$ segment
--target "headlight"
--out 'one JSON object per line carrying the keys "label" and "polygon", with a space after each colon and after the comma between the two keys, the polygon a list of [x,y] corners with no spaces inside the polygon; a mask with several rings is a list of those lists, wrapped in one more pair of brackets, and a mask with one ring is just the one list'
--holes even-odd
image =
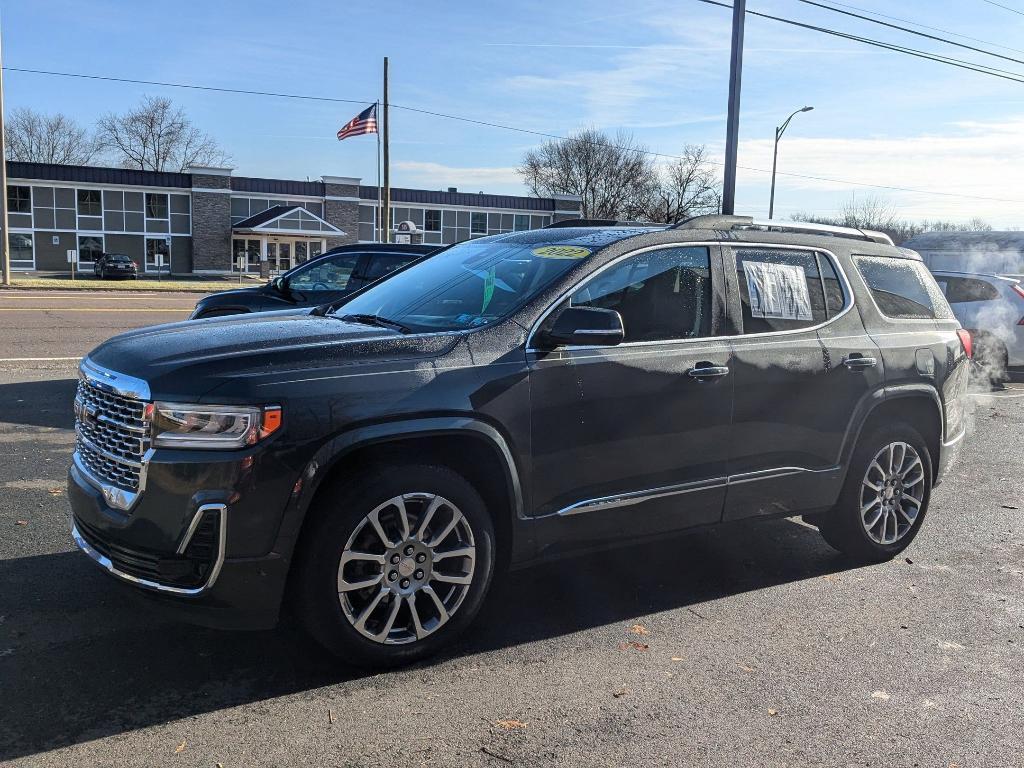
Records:
{"label": "headlight", "polygon": [[232,449],[254,444],[277,430],[281,425],[281,411],[280,406],[254,407],[214,406],[156,402],[153,411],[153,447],[216,449]]}

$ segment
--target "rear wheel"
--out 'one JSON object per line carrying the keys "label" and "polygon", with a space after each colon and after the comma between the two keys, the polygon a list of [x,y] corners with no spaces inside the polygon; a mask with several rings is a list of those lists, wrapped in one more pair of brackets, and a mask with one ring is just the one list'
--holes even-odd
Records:
{"label": "rear wheel", "polygon": [[479,494],[467,480],[443,466],[401,465],[376,470],[364,478],[335,483],[318,496],[299,556],[294,598],[301,622],[322,645],[343,659],[362,666],[384,667],[409,663],[436,652],[451,644],[477,615],[493,576],[495,547],[493,525]]}
{"label": "rear wheel", "polygon": [[839,501],[834,510],[811,519],[827,542],[834,548],[857,559],[876,562],[891,559],[909,545],[920,529],[926,513],[932,485],[932,460],[925,441],[917,431],[907,424],[898,423],[874,428],[860,440],[853,456]]}

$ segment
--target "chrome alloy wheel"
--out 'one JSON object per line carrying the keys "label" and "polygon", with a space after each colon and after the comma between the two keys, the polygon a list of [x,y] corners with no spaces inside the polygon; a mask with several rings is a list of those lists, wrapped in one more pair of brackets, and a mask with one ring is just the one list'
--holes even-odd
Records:
{"label": "chrome alloy wheel", "polygon": [[448,622],[465,598],[473,579],[476,557],[473,533],[467,519],[452,502],[436,494],[417,492],[397,496],[376,507],[356,526],[341,555],[337,580],[338,597],[345,616],[359,633],[369,639],[382,644],[404,644],[423,639]]}
{"label": "chrome alloy wheel", "polygon": [[870,463],[862,482],[860,499],[862,523],[870,538],[878,544],[889,545],[901,539],[911,530],[921,511],[925,489],[925,466],[917,451],[910,445],[904,442],[893,442],[881,449]]}

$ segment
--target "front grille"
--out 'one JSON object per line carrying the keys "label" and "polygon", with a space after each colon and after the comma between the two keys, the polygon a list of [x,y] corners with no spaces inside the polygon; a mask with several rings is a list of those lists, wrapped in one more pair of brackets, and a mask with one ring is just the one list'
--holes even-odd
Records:
{"label": "front grille", "polygon": [[150,447],[149,425],[145,417],[145,403],[100,389],[84,379],[80,379],[75,400],[76,424],[76,449],[83,464],[98,480],[132,492],[140,491],[143,456]]}

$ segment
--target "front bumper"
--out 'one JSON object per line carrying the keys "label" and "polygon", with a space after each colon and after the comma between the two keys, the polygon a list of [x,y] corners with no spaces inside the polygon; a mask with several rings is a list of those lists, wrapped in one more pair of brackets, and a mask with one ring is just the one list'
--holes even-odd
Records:
{"label": "front bumper", "polygon": [[224,461],[218,466],[207,462],[192,464],[178,462],[150,464],[148,487],[128,513],[111,506],[95,480],[77,464],[72,464],[68,474],[68,496],[71,509],[71,533],[78,548],[112,577],[157,601],[182,620],[209,626],[252,629],[267,628],[276,624],[287,575],[288,558],[276,552],[272,545],[262,546],[260,541],[273,542],[288,495],[278,507],[269,502],[276,496],[271,482],[257,494],[245,481],[244,462]]}

